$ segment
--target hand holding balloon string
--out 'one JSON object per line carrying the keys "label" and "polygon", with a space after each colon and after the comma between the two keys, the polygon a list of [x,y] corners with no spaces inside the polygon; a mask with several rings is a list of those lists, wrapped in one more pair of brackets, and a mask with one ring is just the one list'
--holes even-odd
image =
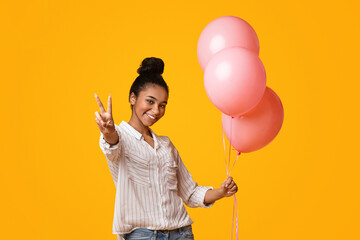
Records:
{"label": "hand holding balloon string", "polygon": [[215,202],[215,201],[225,197],[230,197],[234,195],[238,190],[238,188],[232,177],[229,176],[221,185],[220,188],[216,189],[211,189],[207,191],[205,195],[204,204],[207,205],[212,203]]}

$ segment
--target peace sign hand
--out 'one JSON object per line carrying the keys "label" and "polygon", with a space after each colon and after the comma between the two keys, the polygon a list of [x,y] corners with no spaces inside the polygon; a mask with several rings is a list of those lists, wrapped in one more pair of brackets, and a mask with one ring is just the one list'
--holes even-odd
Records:
{"label": "peace sign hand", "polygon": [[[95,93],[95,97],[101,112],[100,114],[97,110],[95,113],[96,117],[95,120],[100,130],[103,134],[105,138],[105,140],[109,139],[113,140],[113,136],[117,135],[112,115],[112,102],[111,95],[109,95],[108,100],[108,111],[106,112],[104,107],[101,101],[97,95]],[[117,141],[117,140],[118,139],[114,140]],[[113,142],[115,141],[110,141]]]}

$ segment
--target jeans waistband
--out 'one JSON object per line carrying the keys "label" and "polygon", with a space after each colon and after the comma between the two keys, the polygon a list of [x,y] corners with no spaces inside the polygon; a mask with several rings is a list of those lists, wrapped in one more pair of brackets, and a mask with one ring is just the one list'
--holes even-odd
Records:
{"label": "jeans waistband", "polygon": [[124,239],[138,239],[133,237],[138,237],[140,236],[144,238],[142,239],[147,239],[146,237],[153,239],[153,237],[161,236],[163,237],[164,235],[169,237],[171,236],[182,235],[186,233],[184,232],[191,232],[192,234],[192,227],[193,226],[189,225],[186,226],[171,230],[153,230],[145,228],[137,228],[131,232],[123,235],[119,237],[122,239],[121,237]]}
{"label": "jeans waistband", "polygon": [[140,231],[144,232],[154,232],[152,233],[157,234],[159,232],[164,234],[177,233],[181,233],[188,230],[192,229],[192,225],[189,225],[175,229],[169,230],[155,230],[144,228],[138,228],[129,233],[127,234],[129,234]]}
{"label": "jeans waistband", "polygon": [[151,230],[154,231],[161,232],[167,234],[165,233],[176,232],[180,232],[187,231],[190,227],[191,229],[191,225],[189,225],[175,229],[171,230]]}

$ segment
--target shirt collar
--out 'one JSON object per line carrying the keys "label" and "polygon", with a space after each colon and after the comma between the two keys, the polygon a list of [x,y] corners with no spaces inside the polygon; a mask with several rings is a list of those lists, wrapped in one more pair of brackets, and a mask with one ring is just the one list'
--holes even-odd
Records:
{"label": "shirt collar", "polygon": [[[127,122],[123,121],[120,124],[120,126],[124,128],[126,130],[133,136],[137,139],[139,140],[143,139],[143,137],[141,133],[139,132],[129,124]],[[157,136],[149,127],[150,133],[151,133],[154,140],[154,143],[155,149],[159,148],[159,146]]]}
{"label": "shirt collar", "polygon": [[157,149],[159,148],[158,137],[151,129],[149,129],[151,133],[154,140],[154,148]]}
{"label": "shirt collar", "polygon": [[123,121],[122,121],[120,125],[122,127],[133,136],[137,139],[140,140],[142,138],[142,134],[140,133],[129,124],[127,122]]}

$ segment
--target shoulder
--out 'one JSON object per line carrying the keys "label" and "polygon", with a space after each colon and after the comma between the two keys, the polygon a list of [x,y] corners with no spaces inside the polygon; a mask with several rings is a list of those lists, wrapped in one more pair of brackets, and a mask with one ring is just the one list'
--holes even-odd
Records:
{"label": "shoulder", "polygon": [[174,149],[176,149],[173,143],[168,136],[158,136],[158,140],[159,142],[162,146]]}
{"label": "shoulder", "polygon": [[158,136],[158,139],[161,144],[167,146],[171,144],[172,144],[172,143],[169,137],[167,136]]}
{"label": "shoulder", "polygon": [[168,136],[158,136],[158,140],[159,144],[171,154],[173,160],[178,161],[175,159],[178,159],[179,155],[178,151]]}

